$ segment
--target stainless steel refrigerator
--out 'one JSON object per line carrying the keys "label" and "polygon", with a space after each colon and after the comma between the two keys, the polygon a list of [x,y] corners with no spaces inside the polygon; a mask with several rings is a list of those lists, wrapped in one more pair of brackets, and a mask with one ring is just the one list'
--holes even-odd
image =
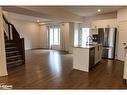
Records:
{"label": "stainless steel refrigerator", "polygon": [[115,57],[115,51],[116,39],[116,35],[117,29],[115,28],[99,28],[98,31],[98,42],[102,44],[102,57],[105,58],[114,59]]}

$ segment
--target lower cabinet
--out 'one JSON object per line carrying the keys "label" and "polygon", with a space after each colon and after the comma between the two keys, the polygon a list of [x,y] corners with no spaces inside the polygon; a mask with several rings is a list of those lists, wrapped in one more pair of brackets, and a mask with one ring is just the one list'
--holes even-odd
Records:
{"label": "lower cabinet", "polygon": [[101,60],[102,56],[101,57],[102,52],[102,48],[101,45],[97,45],[99,46],[96,46],[92,48],[90,48],[89,53],[89,69],[99,62]]}
{"label": "lower cabinet", "polygon": [[96,64],[101,60],[102,56],[102,47],[103,46],[99,45],[95,47],[95,64]]}
{"label": "lower cabinet", "polygon": [[90,47],[89,54],[89,69],[95,65],[95,47],[91,48]]}

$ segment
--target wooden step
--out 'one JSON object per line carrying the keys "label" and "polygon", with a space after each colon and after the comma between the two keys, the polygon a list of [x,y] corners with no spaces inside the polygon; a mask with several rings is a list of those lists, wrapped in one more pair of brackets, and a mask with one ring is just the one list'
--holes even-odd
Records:
{"label": "wooden step", "polygon": [[6,52],[13,51],[17,50],[16,51],[18,50],[17,47],[6,47]]}
{"label": "wooden step", "polygon": [[14,56],[10,56],[6,58],[7,60],[7,62],[13,62],[11,61],[21,60],[21,55],[16,55]]}
{"label": "wooden step", "polygon": [[14,51],[10,51],[6,52],[6,56],[8,57],[9,56],[18,55],[19,53],[20,52],[16,50]]}
{"label": "wooden step", "polygon": [[16,46],[16,43],[5,43],[5,47],[11,47]]}
{"label": "wooden step", "polygon": [[23,64],[23,60],[15,60],[17,61],[7,62],[7,68],[9,68],[19,66]]}
{"label": "wooden step", "polygon": [[5,43],[15,43],[15,41],[13,40],[5,40]]}

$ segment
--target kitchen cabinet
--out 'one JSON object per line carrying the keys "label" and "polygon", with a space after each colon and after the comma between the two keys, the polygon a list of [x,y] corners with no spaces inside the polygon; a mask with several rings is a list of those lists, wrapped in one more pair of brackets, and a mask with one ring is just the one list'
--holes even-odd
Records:
{"label": "kitchen cabinet", "polygon": [[98,29],[91,29],[93,35],[98,34]]}
{"label": "kitchen cabinet", "polygon": [[95,47],[91,48],[89,50],[89,69],[95,65]]}
{"label": "kitchen cabinet", "polygon": [[102,47],[103,46],[99,45],[95,47],[95,59],[94,63],[96,64],[101,60],[102,56]]}
{"label": "kitchen cabinet", "polygon": [[127,83],[126,79],[127,81],[127,51],[126,49],[125,56],[124,65],[123,78],[126,82]]}

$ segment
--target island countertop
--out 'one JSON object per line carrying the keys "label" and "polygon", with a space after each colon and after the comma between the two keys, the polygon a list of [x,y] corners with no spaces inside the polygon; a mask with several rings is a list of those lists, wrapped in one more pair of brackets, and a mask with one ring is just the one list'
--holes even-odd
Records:
{"label": "island countertop", "polygon": [[102,44],[95,44],[91,45],[81,46],[74,46],[74,48],[78,48],[89,49],[100,45]]}

